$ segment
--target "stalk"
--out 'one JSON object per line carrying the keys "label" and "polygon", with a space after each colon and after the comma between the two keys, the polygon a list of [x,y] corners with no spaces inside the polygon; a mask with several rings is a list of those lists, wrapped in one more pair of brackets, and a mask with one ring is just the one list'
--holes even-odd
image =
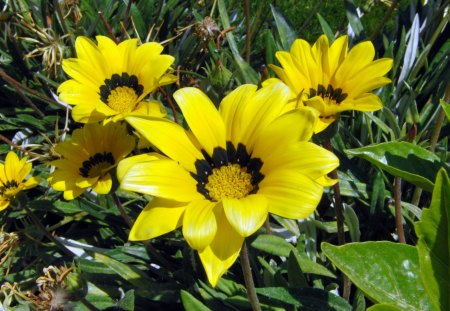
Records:
{"label": "stalk", "polygon": [[247,295],[251,304],[253,311],[261,311],[261,307],[257,296],[255,287],[253,279],[249,260],[248,251],[245,241],[244,242],[240,252],[241,265],[245,283],[247,291]]}

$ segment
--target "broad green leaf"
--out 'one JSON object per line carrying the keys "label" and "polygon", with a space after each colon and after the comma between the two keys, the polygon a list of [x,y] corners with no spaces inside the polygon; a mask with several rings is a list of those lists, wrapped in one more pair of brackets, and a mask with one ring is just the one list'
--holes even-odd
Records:
{"label": "broad green leaf", "polygon": [[390,304],[377,304],[367,309],[367,311],[403,311],[402,309]]}
{"label": "broad green leaf", "polygon": [[181,295],[180,293],[182,303],[185,310],[188,311],[208,311],[212,310],[210,309],[188,292],[184,290],[181,290]]}
{"label": "broad green leaf", "polygon": [[345,274],[350,278],[352,282],[366,294],[366,296],[375,302],[395,305],[403,310],[418,311],[433,310],[429,299],[425,292],[419,276],[419,261],[416,248],[412,246],[385,241],[379,242],[350,243],[342,246],[334,246],[326,242],[322,243],[322,249],[326,256]]}
{"label": "broad green leaf", "polygon": [[427,150],[416,145],[406,142],[388,142],[360,148],[347,150],[345,152],[350,155],[360,157],[367,160],[376,166],[386,171],[395,176],[401,177],[405,180],[418,186],[428,191],[432,191],[436,174],[443,165],[438,156]]}
{"label": "broad green leaf", "polygon": [[444,310],[449,310],[450,306],[450,267],[449,263],[450,259],[449,231],[450,225],[450,182],[447,173],[442,168],[438,173],[430,207],[423,209],[421,221],[415,223],[415,228],[418,239],[417,248],[419,256],[420,269],[420,273],[426,292],[437,309]]}
{"label": "broad green leaf", "polygon": [[287,263],[288,263],[288,278],[289,286],[291,287],[304,288],[308,286],[307,283],[305,276],[302,271],[299,261],[298,255],[296,255],[296,252],[292,251],[289,256]]}
{"label": "broad green leaf", "polygon": [[299,289],[295,288],[288,289],[283,287],[267,287],[263,288],[257,288],[256,290],[259,295],[267,297],[275,301],[277,301],[292,305],[300,308],[300,310],[312,310],[319,311],[340,310],[338,311],[352,310],[351,306],[342,298],[324,290],[311,288],[303,288]]}

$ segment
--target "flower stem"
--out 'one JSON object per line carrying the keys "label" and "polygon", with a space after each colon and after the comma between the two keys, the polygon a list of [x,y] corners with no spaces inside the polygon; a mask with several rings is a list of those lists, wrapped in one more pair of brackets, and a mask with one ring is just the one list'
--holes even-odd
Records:
{"label": "flower stem", "polygon": [[[344,221],[343,206],[340,193],[340,186],[338,181],[333,187],[333,191],[335,208],[337,225],[338,245],[343,245],[347,242],[345,240]],[[342,275],[343,287],[343,298],[348,301],[350,296],[351,283],[347,276],[344,274]],[[323,144],[326,149],[333,152],[333,148],[330,140],[326,140]],[[337,169],[335,169],[329,173],[329,177],[333,179],[338,179]]]}
{"label": "flower stem", "polygon": [[248,251],[245,241],[244,242],[240,252],[240,257],[242,270],[249,300],[251,304],[253,311],[261,311],[261,307],[257,296],[253,279],[249,260]]}
{"label": "flower stem", "polygon": [[395,182],[394,188],[395,186],[394,193],[395,215],[396,224],[397,232],[400,244],[401,243],[406,243],[402,220],[401,203],[401,177],[396,176],[395,179],[394,184]]}
{"label": "flower stem", "polygon": [[245,53],[245,59],[248,64],[250,62],[251,44],[251,37],[250,18],[250,2],[249,0],[245,0],[244,3],[245,23],[246,30]]}

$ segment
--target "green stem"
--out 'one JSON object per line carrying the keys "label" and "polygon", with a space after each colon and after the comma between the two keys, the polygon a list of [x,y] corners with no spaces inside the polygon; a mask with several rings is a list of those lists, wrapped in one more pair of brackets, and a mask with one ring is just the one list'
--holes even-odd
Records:
{"label": "green stem", "polygon": [[255,287],[253,279],[249,260],[248,251],[245,241],[244,242],[240,252],[240,257],[242,270],[249,300],[253,311],[261,311],[261,307],[257,296]]}

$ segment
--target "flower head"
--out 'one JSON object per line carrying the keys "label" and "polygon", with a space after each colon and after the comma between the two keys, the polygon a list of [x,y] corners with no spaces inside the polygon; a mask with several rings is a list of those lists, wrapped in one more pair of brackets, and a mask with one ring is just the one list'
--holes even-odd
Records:
{"label": "flower head", "polygon": [[222,100],[219,111],[203,92],[194,88],[184,88],[175,92],[174,96],[189,126],[189,131],[171,121],[149,117],[129,116],[126,120],[165,155],[145,154],[125,159],[118,166],[117,175],[123,189],[152,195],[156,197],[139,215],[130,233],[129,240],[144,240],[154,238],[182,226],[182,232],[189,245],[198,251],[210,283],[214,286],[220,277],[236,260],[244,240],[260,228],[270,213],[296,219],[308,217],[315,209],[323,192],[322,178],[338,165],[338,159],[330,152],[308,141],[311,137],[316,116],[314,109],[304,108],[283,113],[290,93],[289,89],[282,83],[277,83],[257,91],[255,85],[243,85],[233,91]]}
{"label": "flower head", "polygon": [[348,36],[341,36],[330,45],[326,36],[322,35],[313,46],[304,40],[298,39],[293,42],[290,52],[284,51],[277,51],[276,56],[282,67],[271,65],[271,67],[282,81],[288,85],[294,94],[294,106],[299,100],[306,106],[312,107],[320,112],[319,120],[314,131],[319,133],[335,120],[342,111],[350,110],[367,111],[375,111],[382,108],[382,103],[378,96],[369,92],[391,82],[391,80],[383,76],[392,68],[393,61],[389,58],[383,58],[374,61],[375,51],[372,42],[366,41],[355,45],[348,53]]}
{"label": "flower head", "polygon": [[39,179],[35,177],[30,177],[25,181],[26,177],[30,174],[32,168],[32,164],[27,162],[27,157],[20,159],[14,152],[10,151],[7,155],[4,164],[0,163],[0,211],[8,207],[10,203],[20,191],[32,188],[38,185]]}
{"label": "flower head", "polygon": [[131,152],[135,145],[135,140],[133,136],[128,135],[126,125],[121,123],[109,123],[104,125],[94,123],[92,124],[87,124],[81,129],[74,130],[71,141],[61,142],[55,146],[55,151],[61,155],[61,159],[56,160],[51,162],[56,168],[49,178],[52,187],[58,191],[64,191],[64,198],[70,200],[75,198],[80,195],[89,188],[100,194],[105,194],[109,193],[112,187],[113,180],[111,175],[111,171],[118,163],[122,159]]}
{"label": "flower head", "polygon": [[63,69],[72,79],[63,82],[58,89],[59,96],[61,100],[75,106],[72,111],[72,116],[77,122],[90,123],[105,120],[120,120],[129,113],[147,114],[149,102],[141,101],[151,92],[159,86],[174,82],[176,77],[166,73],[175,58],[169,55],[161,54],[164,46],[154,42],[144,43],[137,47],[138,39],[125,40],[119,44],[104,36],[96,36],[98,46],[88,38],[80,36],[75,43],[78,58],[71,58],[63,61]]}

